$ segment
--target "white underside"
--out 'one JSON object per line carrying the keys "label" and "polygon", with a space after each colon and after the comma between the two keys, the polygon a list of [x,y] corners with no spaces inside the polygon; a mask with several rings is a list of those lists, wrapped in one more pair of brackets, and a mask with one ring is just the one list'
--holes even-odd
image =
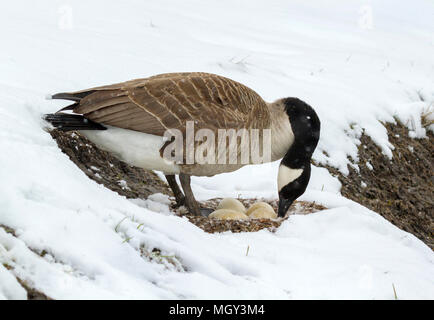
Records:
{"label": "white underside", "polygon": [[278,189],[279,191],[286,185],[292,182],[298,178],[300,177],[303,172],[303,169],[293,169],[288,167],[284,165],[280,165],[279,167],[278,174]]}
{"label": "white underside", "polygon": [[107,126],[107,130],[82,130],[79,132],[100,148],[111,153],[120,160],[134,166],[149,170],[155,170],[162,171],[167,174],[178,174],[180,171],[180,167],[173,162],[166,160],[160,156],[160,150],[164,143],[163,137],[139,132],[131,130]]}

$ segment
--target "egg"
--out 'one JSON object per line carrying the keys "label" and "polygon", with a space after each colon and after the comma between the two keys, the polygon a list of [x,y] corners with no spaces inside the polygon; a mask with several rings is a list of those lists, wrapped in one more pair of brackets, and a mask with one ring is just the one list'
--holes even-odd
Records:
{"label": "egg", "polygon": [[217,208],[217,210],[220,209],[226,209],[233,210],[238,212],[245,213],[246,212],[246,208],[244,206],[239,200],[232,198],[226,198],[222,199]]}
{"label": "egg", "polygon": [[241,212],[233,210],[227,209],[219,209],[212,212],[209,216],[209,218],[211,218],[223,220],[243,220],[248,219],[248,216]]}
{"label": "egg", "polygon": [[266,211],[268,210],[269,211],[273,213],[274,213],[274,208],[273,210],[272,206],[265,202],[258,202],[254,204],[247,210],[246,215],[250,216],[254,211],[260,208],[261,208]]}
{"label": "egg", "polygon": [[275,219],[277,218],[277,214],[273,211],[270,211],[270,210],[263,207],[258,207],[257,209],[250,213],[249,218],[252,219]]}

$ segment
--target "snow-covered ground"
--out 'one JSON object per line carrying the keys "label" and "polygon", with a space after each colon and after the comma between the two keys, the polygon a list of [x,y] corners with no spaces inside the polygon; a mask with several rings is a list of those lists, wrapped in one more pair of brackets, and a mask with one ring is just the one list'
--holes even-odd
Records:
{"label": "snow-covered ground", "polygon": [[[207,234],[184,219],[171,215],[164,197],[156,196],[146,202],[128,200],[88,179],[58,148],[48,133],[42,130],[41,114],[58,110],[60,103],[43,99],[50,93],[74,90],[172,71],[203,71],[217,73],[247,84],[269,101],[285,96],[297,96],[314,106],[322,121],[321,141],[314,157],[317,161],[335,166],[345,173],[349,156],[357,160],[358,137],[363,127],[387,155],[391,156],[386,130],[378,120],[392,121],[395,115],[408,124],[414,136],[423,137],[425,132],[420,123],[420,115],[434,102],[434,2],[427,0],[400,2],[391,0],[377,1],[336,0],[318,1],[295,0],[145,1],[20,1],[2,2],[0,17],[0,224],[15,230],[15,237],[0,228],[0,298],[26,298],[13,274],[52,298],[201,298],[210,299],[273,298],[282,299],[319,298],[394,299],[393,283],[399,299],[434,298],[434,253],[413,235],[400,230],[377,214],[341,196],[339,182],[324,169],[314,167],[312,181],[302,199],[324,204],[329,209],[310,215],[292,216],[275,232]],[[234,173],[193,180],[193,188],[200,200],[220,196],[276,197],[277,163],[242,168]],[[154,247],[162,253],[151,252]]]}

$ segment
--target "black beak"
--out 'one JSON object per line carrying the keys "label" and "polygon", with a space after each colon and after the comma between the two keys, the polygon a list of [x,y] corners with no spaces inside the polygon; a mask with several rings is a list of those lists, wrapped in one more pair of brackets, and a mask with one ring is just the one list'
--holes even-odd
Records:
{"label": "black beak", "polygon": [[283,197],[279,197],[278,215],[280,217],[284,217],[286,214],[289,208],[293,202],[293,200],[284,198]]}

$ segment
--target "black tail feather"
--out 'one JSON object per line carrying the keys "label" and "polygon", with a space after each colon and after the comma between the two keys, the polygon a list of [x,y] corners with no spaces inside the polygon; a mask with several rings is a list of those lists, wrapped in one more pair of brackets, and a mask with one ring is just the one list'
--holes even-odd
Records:
{"label": "black tail feather", "polygon": [[60,99],[69,100],[73,101],[78,102],[83,98],[92,93],[96,91],[92,90],[91,91],[87,91],[78,93],[58,93],[51,96],[51,99]]}
{"label": "black tail feather", "polygon": [[57,113],[55,114],[48,114],[44,115],[43,119],[51,124],[56,128],[62,131],[85,130],[106,130],[107,128],[100,124],[88,119],[81,115],[68,114],[62,113]]}
{"label": "black tail feather", "polygon": [[65,107],[64,107],[56,112],[56,113],[60,113],[61,111],[70,110],[75,110],[73,109],[79,105],[79,103],[77,102],[75,103],[74,103]]}

